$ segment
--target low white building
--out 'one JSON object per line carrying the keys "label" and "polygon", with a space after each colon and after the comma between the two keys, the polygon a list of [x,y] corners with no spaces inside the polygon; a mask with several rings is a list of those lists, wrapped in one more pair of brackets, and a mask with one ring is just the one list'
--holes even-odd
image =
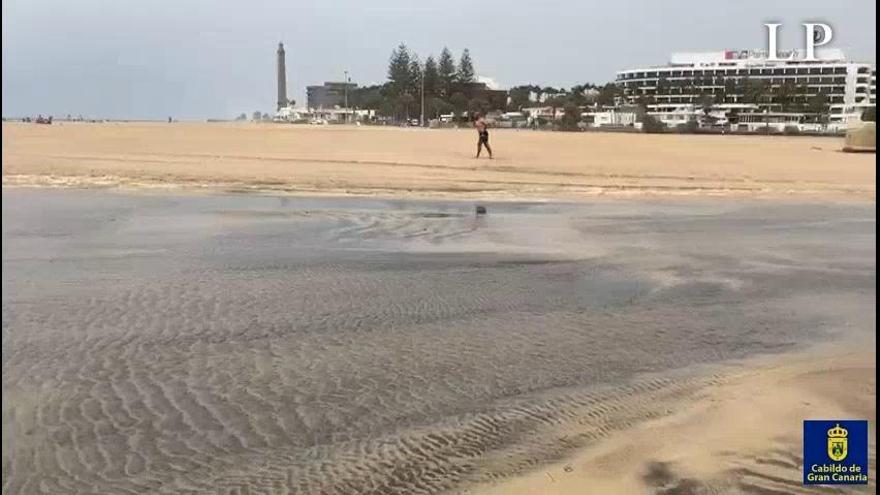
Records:
{"label": "low white building", "polygon": [[283,107],[275,114],[274,121],[279,122],[299,122],[322,123],[350,123],[361,122],[373,119],[375,116],[375,110],[367,110],[336,108],[328,109],[309,109],[303,108],[297,109],[290,107]]}
{"label": "low white building", "polygon": [[782,112],[755,112],[751,113],[744,113],[738,116],[738,123],[730,127],[735,131],[783,133],[791,131],[800,132],[841,133],[846,131],[846,125],[839,122],[819,122],[802,113]]}
{"label": "low white building", "polygon": [[623,127],[634,126],[636,122],[636,113],[629,111],[622,111],[611,109],[611,110],[592,112],[583,112],[581,116],[588,126],[597,128],[606,127]]}
{"label": "low white building", "polygon": [[308,110],[304,108],[297,109],[290,106],[279,108],[273,119],[276,122],[292,122],[304,120],[308,119]]}
{"label": "low white building", "polygon": [[542,107],[535,107],[523,108],[522,112],[527,115],[530,123],[539,119],[543,119],[549,121],[553,121],[561,118],[564,114],[564,110],[560,107],[540,106]]}

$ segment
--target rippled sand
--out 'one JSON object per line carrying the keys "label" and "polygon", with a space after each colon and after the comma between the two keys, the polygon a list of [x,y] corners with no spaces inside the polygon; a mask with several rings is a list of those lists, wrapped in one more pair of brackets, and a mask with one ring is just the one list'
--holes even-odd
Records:
{"label": "rippled sand", "polygon": [[[790,353],[830,340],[870,349],[875,343],[875,218],[873,204],[826,205],[753,202],[595,202],[577,205],[512,203],[490,204],[487,217],[474,217],[472,203],[215,196],[127,195],[95,191],[3,190],[3,493],[433,493],[463,490],[528,472],[650,421],[673,416],[735,378],[716,364],[766,353]],[[854,375],[868,380],[872,366]]]}
{"label": "rippled sand", "polygon": [[[837,418],[869,419],[869,438],[876,438],[876,355],[872,350],[860,349],[848,342],[844,345],[790,355],[746,359],[725,371],[724,379],[704,388],[700,394],[676,404],[675,411],[659,418],[650,418],[635,426],[608,436],[560,462],[534,469],[515,477],[481,485],[467,492],[482,495],[572,495],[584,493],[587,486],[590,493],[629,494],[752,494],[876,493],[876,480],[872,474],[867,485],[834,488],[803,485],[802,419]],[[869,473],[876,473],[876,445],[869,440]],[[579,425],[566,427],[565,434],[575,437],[583,433]]]}
{"label": "rippled sand", "polygon": [[603,195],[626,196],[737,196],[838,198],[866,200],[875,198],[874,155],[842,153],[843,138],[568,133],[502,130],[491,131],[496,160],[474,160],[475,134],[468,130],[434,130],[338,126],[318,127],[263,124],[102,124],[60,123],[49,126],[3,122],[3,185],[70,187],[181,188],[211,191],[257,191],[288,194],[366,195],[370,196],[497,199],[548,198],[582,199]]}

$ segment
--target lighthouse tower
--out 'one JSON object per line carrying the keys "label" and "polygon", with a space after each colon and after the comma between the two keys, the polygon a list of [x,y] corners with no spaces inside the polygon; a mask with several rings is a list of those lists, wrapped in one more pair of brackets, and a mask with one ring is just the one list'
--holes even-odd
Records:
{"label": "lighthouse tower", "polygon": [[287,95],[286,80],[285,49],[284,51],[283,43],[279,43],[277,51],[277,110],[287,107],[288,103]]}

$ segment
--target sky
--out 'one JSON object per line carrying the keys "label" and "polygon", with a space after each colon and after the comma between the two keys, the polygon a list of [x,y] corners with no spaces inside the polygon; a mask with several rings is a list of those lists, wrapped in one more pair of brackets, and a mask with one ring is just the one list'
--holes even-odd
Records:
{"label": "sky", "polygon": [[343,78],[346,70],[358,84],[383,83],[391,50],[405,42],[422,60],[448,46],[457,58],[464,47],[470,49],[477,75],[505,88],[521,84],[567,87],[586,82],[603,83],[613,80],[616,70],[667,63],[670,52],[757,48],[767,48],[765,22],[781,22],[780,49],[803,48],[803,22],[825,22],[834,28],[834,40],[827,46],[844,49],[851,60],[876,61],[876,4],[874,0],[739,0],[612,1],[554,0],[519,2],[508,0],[250,0],[3,0],[2,5],[2,99],[4,116],[79,114],[89,118],[178,119],[232,118],[242,112],[275,111],[275,51],[279,41],[285,42],[289,98],[305,104],[305,86]]}

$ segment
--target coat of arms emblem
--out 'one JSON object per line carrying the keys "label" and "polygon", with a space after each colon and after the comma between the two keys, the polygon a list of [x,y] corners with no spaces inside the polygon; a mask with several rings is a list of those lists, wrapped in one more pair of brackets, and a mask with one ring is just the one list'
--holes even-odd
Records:
{"label": "coat of arms emblem", "polygon": [[848,431],[837,424],[836,426],[828,430],[827,431],[827,449],[829,458],[834,461],[838,462],[844,460],[846,457],[848,452],[847,445],[847,439]]}

